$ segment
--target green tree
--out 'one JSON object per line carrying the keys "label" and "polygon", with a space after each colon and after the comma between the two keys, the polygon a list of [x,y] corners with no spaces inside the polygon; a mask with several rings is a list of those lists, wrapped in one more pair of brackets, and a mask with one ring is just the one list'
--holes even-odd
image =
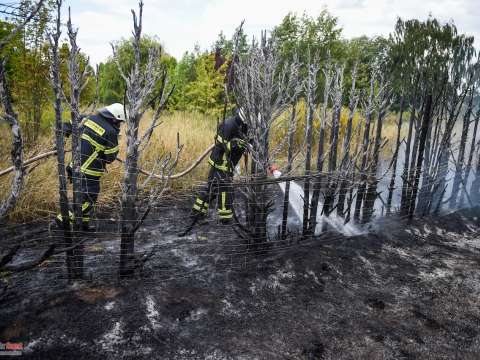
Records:
{"label": "green tree", "polygon": [[[111,57],[104,63],[99,64],[100,77],[99,78],[99,92],[100,102],[104,103],[123,102],[125,89],[125,85],[113,57]],[[167,70],[170,79],[175,69],[176,60],[162,50],[163,48],[159,40],[155,37],[143,36],[140,45],[142,62],[141,65],[143,70],[147,62],[149,51],[154,48],[159,50],[161,55],[158,61],[158,65]],[[124,69],[130,69],[134,61],[134,54],[132,44],[130,40],[122,39],[117,43],[118,59],[120,66]]]}
{"label": "green tree", "polygon": [[336,59],[341,59],[343,54],[343,45],[341,39],[342,30],[338,25],[338,19],[330,14],[327,10],[323,10],[317,17],[311,17],[305,13],[300,17],[294,13],[290,13],[285,16],[280,25],[274,28],[273,33],[281,52],[282,56],[285,61],[292,59],[294,55],[298,56],[301,63],[304,64],[308,63],[308,53],[320,55],[320,61],[325,61],[329,57]]}
{"label": "green tree", "polygon": [[227,66],[227,61],[217,70],[215,70],[215,55],[206,53],[198,57],[195,62],[195,80],[187,84],[185,88],[186,94],[186,99],[188,102],[187,108],[193,110],[219,117],[223,109],[223,100],[225,73]]}
{"label": "green tree", "polygon": [[[296,56],[302,66],[300,70],[302,78],[307,76],[307,66],[310,56],[318,56],[321,64],[325,64],[327,60],[331,60],[340,62],[344,62],[344,44],[341,39],[342,28],[338,26],[338,22],[337,18],[331,15],[327,10],[322,10],[318,16],[312,17],[305,13],[300,17],[294,13],[287,14],[282,21],[273,31],[273,36],[280,50],[282,61],[284,63],[290,62]],[[323,76],[319,72],[318,85],[319,90],[318,94],[323,93],[324,81]]]}
{"label": "green tree", "polygon": [[[12,91],[13,95],[16,100],[16,106],[20,119],[22,125],[24,125],[24,131],[27,146],[31,144],[37,139],[40,132],[43,113],[50,100],[51,90],[49,79],[49,61],[47,39],[47,27],[51,9],[51,5],[48,1],[37,15],[23,30],[20,34],[20,40],[14,48],[11,58],[9,59],[11,72]],[[19,8],[20,15],[28,13],[33,1],[22,1]],[[21,21],[21,16],[18,21]]]}
{"label": "green tree", "polygon": [[[231,57],[233,52],[234,44],[232,40],[226,38],[225,34],[221,31],[218,36],[212,48],[212,52],[214,52],[218,49],[220,49],[222,57]],[[242,28],[239,34],[239,39],[237,45],[238,46],[237,50],[239,54],[246,54],[248,50],[249,46],[247,41],[247,37]]]}
{"label": "green tree", "polygon": [[194,53],[186,52],[183,56],[181,60],[177,63],[173,73],[172,81],[175,85],[176,89],[172,96],[169,106],[170,109],[186,110],[188,106],[189,100],[188,96],[186,94],[186,89],[188,84],[196,80],[196,70],[195,68],[196,58]]}
{"label": "green tree", "polygon": [[[368,93],[369,83],[371,75],[371,68],[374,63],[378,65],[386,62],[387,61],[391,43],[389,39],[382,37],[378,37],[370,38],[366,36],[359,37],[343,41],[343,46],[344,52],[343,61],[345,65],[344,94],[349,94],[352,82],[351,74],[354,66],[357,66],[356,90],[357,88],[365,97]],[[343,103],[348,104],[349,99],[346,95]]]}
{"label": "green tree", "polygon": [[[14,105],[18,113],[25,137],[25,142],[27,146],[34,144],[41,131],[50,128],[54,118],[50,116],[52,107],[52,86],[50,82],[50,68],[49,43],[47,37],[47,29],[50,19],[52,5],[48,0],[39,13],[5,48],[3,56],[8,60],[7,65],[8,76],[11,84],[13,97],[15,100]],[[68,84],[66,59],[68,59],[69,49],[67,44],[63,44],[60,50],[61,64],[61,78],[64,85]],[[95,92],[95,81],[91,78],[82,94],[81,103],[84,106],[88,105],[93,99]],[[0,20],[0,38],[9,33],[14,24]],[[89,72],[93,75],[93,70],[88,64],[88,57],[82,53],[81,60],[82,71],[87,65]],[[19,12],[27,12],[33,1],[22,1]],[[64,90],[67,96],[69,95],[69,86],[64,86]]]}

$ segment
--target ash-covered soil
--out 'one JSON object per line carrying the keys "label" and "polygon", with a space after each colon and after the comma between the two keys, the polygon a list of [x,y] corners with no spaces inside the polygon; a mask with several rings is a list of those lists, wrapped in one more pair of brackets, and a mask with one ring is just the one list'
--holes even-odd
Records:
{"label": "ash-covered soil", "polygon": [[[175,235],[184,225],[185,209],[171,207],[165,220],[150,219],[138,235],[136,252],[147,253],[155,246],[154,254],[132,280],[118,281],[115,275],[120,237],[111,234],[115,225],[100,224],[107,232],[95,234],[86,244],[87,280],[70,284],[65,279],[64,257],[58,256],[35,270],[20,274],[0,274],[9,285],[0,302],[0,341],[24,342],[26,359],[118,359],[122,358],[167,359],[480,359],[480,209],[462,211],[436,218],[424,219],[409,224],[396,218],[378,222],[369,234],[351,237],[330,233],[309,240],[272,243],[268,251],[256,252],[249,249],[231,228],[215,224],[199,226],[190,236],[179,238]],[[40,239],[43,224],[23,231],[34,239]],[[16,235],[3,229],[2,246]],[[23,260],[36,252],[27,248]]]}

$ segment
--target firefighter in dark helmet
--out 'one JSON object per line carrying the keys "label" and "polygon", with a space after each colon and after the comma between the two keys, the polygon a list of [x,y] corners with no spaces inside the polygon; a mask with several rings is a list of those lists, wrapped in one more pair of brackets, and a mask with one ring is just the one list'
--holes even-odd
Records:
{"label": "firefighter in dark helmet", "polygon": [[233,217],[233,206],[234,190],[232,184],[234,170],[242,156],[247,149],[247,135],[248,129],[243,112],[240,110],[236,110],[234,115],[224,120],[218,127],[215,139],[215,144],[208,161],[210,165],[210,169],[207,182],[201,189],[196,198],[192,208],[193,216],[193,224],[184,232],[186,233],[191,229],[197,220],[207,216],[209,207],[212,201],[217,197],[218,209],[218,217],[222,223],[229,223]]}
{"label": "firefighter in dark helmet", "polygon": [[[90,217],[100,191],[100,180],[106,168],[106,165],[112,163],[115,159],[119,151],[118,140],[121,123],[125,121],[125,116],[124,105],[115,103],[104,108],[100,109],[93,115],[89,115],[82,120],[80,127],[81,145],[81,169],[80,167],[82,201],[81,205],[83,230],[90,230],[89,225]],[[63,123],[63,128],[68,137],[71,133],[71,123]],[[72,169],[71,164],[66,167],[68,178],[72,181]],[[61,225],[63,217],[59,214],[56,219],[57,225]],[[70,210],[70,221],[73,222],[73,214]]]}

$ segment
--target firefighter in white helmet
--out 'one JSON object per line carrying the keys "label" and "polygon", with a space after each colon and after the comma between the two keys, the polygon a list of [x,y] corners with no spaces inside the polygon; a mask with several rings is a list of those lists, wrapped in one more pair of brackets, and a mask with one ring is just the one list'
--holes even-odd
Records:
{"label": "firefighter in white helmet", "polygon": [[[124,106],[119,103],[115,103],[103,108],[99,109],[95,114],[85,117],[82,121],[80,129],[81,143],[81,166],[80,171],[81,181],[82,203],[81,205],[83,230],[89,230],[89,223],[91,213],[100,191],[100,180],[106,168],[106,165],[112,163],[115,159],[118,153],[118,139],[121,123],[125,121],[125,113]],[[63,123],[63,128],[68,137],[71,133],[71,123]],[[72,176],[72,169],[71,164],[67,166],[67,173],[71,182]],[[58,225],[60,226],[62,222],[62,216],[58,215],[56,219]],[[70,221],[73,222],[73,213],[70,211]]]}

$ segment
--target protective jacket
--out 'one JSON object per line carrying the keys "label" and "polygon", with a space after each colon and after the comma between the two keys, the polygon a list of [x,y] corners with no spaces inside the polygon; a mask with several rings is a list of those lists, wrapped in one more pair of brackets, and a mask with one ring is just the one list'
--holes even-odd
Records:
{"label": "protective jacket", "polygon": [[[80,127],[81,145],[81,169],[82,219],[83,226],[87,228],[90,220],[92,211],[98,197],[100,190],[100,179],[104,172],[106,165],[114,161],[118,153],[118,140],[119,128],[114,125],[111,121],[97,113],[84,118],[81,123]],[[72,129],[71,123],[63,123],[63,129],[67,136],[71,135]],[[71,165],[67,165],[67,172],[71,178],[72,171]],[[70,223],[74,220],[73,212],[69,211]],[[62,217],[60,213],[57,217],[58,222],[62,223]]]}
{"label": "protective jacket", "polygon": [[[81,172],[89,177],[98,178],[102,176],[107,164],[112,163],[115,159],[118,153],[118,141],[119,129],[110,121],[99,114],[91,115],[83,119],[80,127],[81,137]],[[69,135],[71,132],[71,123],[64,123],[64,131]]]}
{"label": "protective jacket", "polygon": [[210,156],[209,161],[211,166],[208,177],[207,183],[200,189],[192,209],[195,214],[207,215],[210,203],[217,197],[218,203],[218,215],[221,221],[229,221],[233,216],[233,210],[234,190],[232,184],[233,171],[247,148],[246,135],[247,129],[245,125],[237,115],[226,119],[218,128],[215,138],[215,145]]}
{"label": "protective jacket", "polygon": [[223,171],[229,174],[233,174],[233,170],[238,163],[247,148],[246,135],[247,130],[245,125],[242,121],[239,116],[233,116],[226,119],[223,123],[219,125],[215,139],[215,145],[212,151],[209,161],[210,165],[216,169]]}

